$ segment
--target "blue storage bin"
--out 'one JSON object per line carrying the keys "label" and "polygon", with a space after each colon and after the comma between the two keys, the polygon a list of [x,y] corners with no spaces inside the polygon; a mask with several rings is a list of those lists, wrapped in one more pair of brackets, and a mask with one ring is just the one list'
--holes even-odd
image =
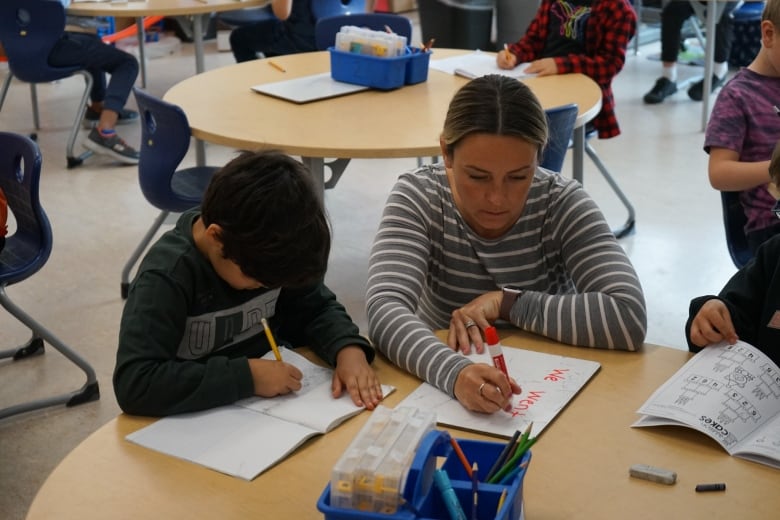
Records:
{"label": "blue storage bin", "polygon": [[398,88],[406,84],[413,84],[427,81],[430,56],[431,52],[421,52],[417,49],[407,50],[405,55],[394,57],[378,57],[341,51],[331,47],[330,52],[331,75],[334,80],[366,86],[378,89],[387,90]]}
{"label": "blue storage bin", "polygon": [[405,79],[405,84],[414,84],[426,81],[428,76],[429,64],[431,52],[420,52],[420,48],[412,49],[411,55],[409,54],[406,66]]}
{"label": "blue storage bin", "polygon": [[[330,506],[330,483],[326,486],[317,503],[317,507],[324,515],[326,520],[450,520],[440,492],[433,484],[433,473],[437,467],[437,457],[446,457],[442,467],[448,474],[454,490],[464,511],[469,515],[472,508],[472,484],[465,469],[451,447],[449,433],[434,429],[426,435],[421,442],[407,476],[403,496],[407,504],[392,514],[376,513],[350,509],[338,509]],[[500,520],[518,520],[521,516],[523,505],[523,481],[532,455],[529,450],[520,461],[527,465],[508,485],[490,484],[479,481],[478,517]],[[477,461],[480,475],[485,475],[503,450],[505,443],[470,440],[457,440],[470,464]],[[499,499],[506,488],[507,494],[501,510],[497,511]]]}

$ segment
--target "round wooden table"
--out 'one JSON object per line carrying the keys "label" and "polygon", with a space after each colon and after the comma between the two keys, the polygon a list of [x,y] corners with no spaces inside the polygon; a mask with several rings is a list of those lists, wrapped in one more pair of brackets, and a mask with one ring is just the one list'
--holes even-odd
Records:
{"label": "round wooden table", "polygon": [[[280,149],[289,154],[302,156],[312,171],[316,182],[324,189],[324,158],[390,158],[436,156],[440,154],[439,137],[449,103],[455,92],[469,80],[430,68],[427,81],[390,91],[370,90],[304,104],[298,104],[253,92],[252,86],[330,71],[329,53],[313,52],[272,58],[287,72],[282,72],[263,59],[222,67],[184,80],[174,86],[165,94],[164,99],[181,107],[187,115],[193,136],[204,141],[241,149]],[[574,166],[579,165],[580,180],[584,145],[584,125],[600,111],[602,98],[598,84],[582,73],[523,79],[547,108],[576,102],[579,108],[574,153]],[[471,51],[434,48],[432,60]],[[205,163],[205,157],[198,157],[199,164]],[[333,168],[336,179],[340,172]]]}
{"label": "round wooden table", "polygon": [[204,68],[203,31],[202,19],[204,15],[216,12],[263,6],[269,3],[269,0],[153,0],[137,1],[131,0],[122,2],[84,2],[72,3],[67,9],[67,15],[93,17],[103,16],[124,17],[131,17],[136,19],[137,33],[139,45],[140,63],[142,85],[146,87],[146,63],[144,47],[145,35],[143,24],[143,16],[194,16],[193,29],[193,40],[195,45],[196,67],[196,73],[202,73]]}

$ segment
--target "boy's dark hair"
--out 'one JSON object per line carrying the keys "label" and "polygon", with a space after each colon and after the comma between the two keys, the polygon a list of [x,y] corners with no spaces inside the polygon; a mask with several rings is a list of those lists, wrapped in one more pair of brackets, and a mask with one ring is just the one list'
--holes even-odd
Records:
{"label": "boy's dark hair", "polygon": [[204,195],[201,207],[201,217],[206,228],[213,223],[221,227],[220,239],[223,247],[223,256],[237,264],[244,274],[271,288],[304,286],[322,280],[326,271],[331,239],[329,225],[322,203],[316,192],[307,169],[300,163],[278,151],[244,152],[215,173]]}

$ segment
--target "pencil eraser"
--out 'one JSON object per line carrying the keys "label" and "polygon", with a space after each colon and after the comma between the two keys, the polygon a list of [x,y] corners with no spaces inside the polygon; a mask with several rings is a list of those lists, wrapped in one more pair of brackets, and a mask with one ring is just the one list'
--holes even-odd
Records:
{"label": "pencil eraser", "polygon": [[669,485],[676,483],[676,472],[665,469],[644,464],[635,464],[630,467],[629,472],[630,476],[642,479]]}

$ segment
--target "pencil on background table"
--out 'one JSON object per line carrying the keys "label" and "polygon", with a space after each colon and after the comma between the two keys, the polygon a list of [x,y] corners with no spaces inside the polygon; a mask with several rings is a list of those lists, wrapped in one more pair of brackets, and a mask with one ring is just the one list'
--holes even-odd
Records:
{"label": "pencil on background table", "polygon": [[283,73],[286,73],[286,68],[285,70],[282,66],[275,62],[269,59],[268,64],[279,71]]}

